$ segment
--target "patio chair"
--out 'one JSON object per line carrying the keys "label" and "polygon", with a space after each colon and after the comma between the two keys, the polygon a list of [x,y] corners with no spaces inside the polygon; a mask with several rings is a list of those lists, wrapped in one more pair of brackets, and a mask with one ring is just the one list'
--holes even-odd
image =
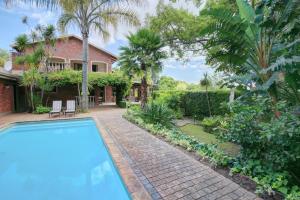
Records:
{"label": "patio chair", "polygon": [[49,117],[53,116],[51,115],[54,114],[59,114],[59,116],[60,116],[62,108],[62,101],[53,101],[52,105],[52,109],[49,113]]}
{"label": "patio chair", "polygon": [[65,111],[64,112],[65,116],[68,114],[73,113],[75,117],[76,110],[75,101],[76,100],[67,100],[67,106]]}

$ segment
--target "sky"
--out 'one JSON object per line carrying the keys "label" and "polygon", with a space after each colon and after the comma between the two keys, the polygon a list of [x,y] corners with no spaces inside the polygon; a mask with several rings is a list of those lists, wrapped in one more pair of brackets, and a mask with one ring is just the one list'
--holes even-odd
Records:
{"label": "sky", "polygon": [[[34,6],[21,3],[17,5],[6,6],[0,3],[0,48],[7,50],[11,50],[10,46],[18,35],[25,33],[29,33],[31,28],[39,24],[45,25],[49,24],[53,24],[55,25],[60,14],[60,10],[48,10],[34,7]],[[198,83],[205,72],[213,73],[213,69],[205,64],[205,56],[191,56],[188,62],[181,61],[175,58],[169,58],[163,61],[163,71],[161,75],[170,76],[178,80],[182,80],[191,83]],[[103,41],[100,36],[93,32],[90,37],[90,41],[99,46],[111,52],[116,55],[119,55],[119,47],[127,45],[126,35],[133,33],[137,30],[137,28],[129,27],[124,25],[120,25],[117,30],[111,29],[111,38],[107,41]],[[155,15],[156,6],[159,0],[149,0],[146,4],[137,8],[134,8],[142,22],[143,22],[148,14]],[[192,4],[183,0],[173,5],[176,7],[182,7],[194,13],[198,13],[199,9]],[[67,34],[74,34],[80,36],[79,31],[74,27],[69,27]],[[23,16],[28,16],[29,26],[22,24],[21,20]]]}

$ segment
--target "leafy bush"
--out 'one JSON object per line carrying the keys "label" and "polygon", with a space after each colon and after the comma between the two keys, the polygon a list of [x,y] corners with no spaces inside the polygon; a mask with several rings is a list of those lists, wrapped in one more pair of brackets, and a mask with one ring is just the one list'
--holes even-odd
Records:
{"label": "leafy bush", "polygon": [[286,169],[289,165],[293,165],[300,161],[300,148],[299,144],[300,140],[300,119],[287,109],[285,103],[281,102],[277,104],[277,109],[282,114],[278,117],[275,116],[273,107],[270,99],[258,96],[256,96],[246,101],[236,101],[232,108],[233,110],[232,116],[223,128],[222,126],[221,136],[227,140],[239,144],[242,148],[241,152],[243,157],[247,159],[257,159],[262,161],[264,165],[270,166],[272,168],[277,170]]}
{"label": "leafy bush", "polygon": [[220,125],[221,125],[223,118],[224,117],[218,116],[214,116],[212,117],[208,117],[204,118],[201,122],[201,124],[206,132],[213,133],[216,128]]}
{"label": "leafy bush", "polygon": [[[197,116],[197,118],[209,117],[209,112],[208,108],[209,108],[207,100],[206,92],[204,91],[190,92],[190,91],[185,93],[182,97],[181,102],[181,106],[184,111],[185,116]],[[228,106],[223,105],[229,100],[229,91],[208,91],[208,95],[210,100],[210,106],[212,115],[223,115],[229,111],[227,107]]]}
{"label": "leafy bush", "polygon": [[183,113],[181,107],[181,99],[183,92],[177,91],[172,91],[174,92],[167,91],[169,92],[161,92],[155,93],[154,98],[157,103],[166,105],[169,108],[173,110],[176,118],[179,119],[183,117]]}
{"label": "leafy bush", "polygon": [[127,106],[127,102],[125,101],[121,101],[117,102],[117,105],[121,108],[126,108]]}
{"label": "leafy bush", "polygon": [[[232,169],[233,172],[241,172],[253,178],[258,185],[257,192],[261,193],[266,190],[271,195],[274,191],[278,191],[290,199],[299,194],[299,190],[292,190],[293,182],[294,178],[300,174],[291,173],[291,167],[296,166],[300,161],[300,120],[284,102],[280,102],[275,106],[271,103],[271,99],[261,96],[254,95],[249,98],[237,101],[232,106],[232,111],[231,116],[226,123],[222,124],[219,129],[220,136],[224,139],[238,144],[242,147],[241,152],[241,156]],[[276,113],[280,113],[279,117]]]}
{"label": "leafy bush", "polygon": [[299,199],[300,191],[298,186],[291,186],[290,182],[291,178],[290,174],[286,171],[275,171],[262,164],[262,161],[256,160],[248,159],[250,160],[236,160],[232,168],[231,169],[231,173],[240,173],[251,177],[257,184],[256,193],[261,194],[267,192],[270,196],[275,194],[275,191],[279,192],[288,199],[293,200]]}
{"label": "leafy bush", "polygon": [[36,109],[34,113],[38,114],[49,113],[51,110],[51,108],[42,106],[43,105],[40,105],[36,107]]}
{"label": "leafy bush", "polygon": [[170,127],[171,126],[174,119],[174,114],[166,105],[155,102],[147,103],[143,111],[142,112],[142,116],[144,120],[148,123],[159,124]]}
{"label": "leafy bush", "polygon": [[[155,101],[165,104],[176,113],[181,113],[186,116],[193,116],[200,119],[204,117],[209,117],[209,112],[208,108],[206,92],[204,91],[157,91],[154,96]],[[229,99],[230,91],[208,91],[209,98],[210,100],[210,104],[212,115],[223,115],[229,112],[226,103]],[[239,96],[239,93],[237,91],[236,96]]]}

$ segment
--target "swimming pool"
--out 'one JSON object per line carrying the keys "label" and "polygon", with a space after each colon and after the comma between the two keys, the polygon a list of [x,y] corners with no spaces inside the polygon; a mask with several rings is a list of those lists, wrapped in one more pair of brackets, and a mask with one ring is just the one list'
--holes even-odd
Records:
{"label": "swimming pool", "polygon": [[0,132],[0,199],[7,200],[103,200],[125,200],[130,199],[129,195],[113,162],[102,140],[94,121],[90,119],[82,120],[70,120],[47,122],[39,122],[19,124],[13,126]]}

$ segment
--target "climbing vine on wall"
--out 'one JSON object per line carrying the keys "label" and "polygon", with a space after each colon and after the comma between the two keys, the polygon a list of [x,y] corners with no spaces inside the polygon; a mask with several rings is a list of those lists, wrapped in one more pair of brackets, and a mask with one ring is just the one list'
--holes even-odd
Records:
{"label": "climbing vine on wall", "polygon": [[[116,88],[116,95],[117,101],[121,101],[123,97],[127,92],[130,86],[131,85],[129,80],[120,73],[118,72],[110,73],[94,72],[90,72],[88,75],[88,82],[89,88],[92,88],[96,86],[101,87],[107,86],[108,85]],[[54,86],[60,87],[61,86],[70,85],[72,84],[81,85],[82,79],[82,75],[81,71],[69,70],[62,70],[64,71],[52,72],[44,75],[49,82]]]}

